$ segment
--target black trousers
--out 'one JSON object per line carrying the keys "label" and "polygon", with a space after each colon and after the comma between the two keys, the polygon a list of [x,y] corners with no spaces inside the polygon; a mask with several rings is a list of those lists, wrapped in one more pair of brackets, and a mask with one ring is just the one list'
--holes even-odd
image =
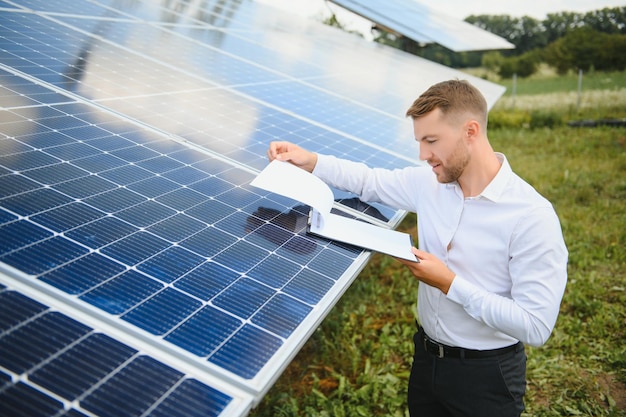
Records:
{"label": "black trousers", "polygon": [[415,351],[408,389],[408,404],[411,417],[464,417],[468,416],[485,417],[518,417],[524,410],[524,397],[526,385],[526,355],[521,343],[515,348],[504,353],[484,358],[441,357],[426,350],[424,343],[424,333],[421,326],[414,337]]}

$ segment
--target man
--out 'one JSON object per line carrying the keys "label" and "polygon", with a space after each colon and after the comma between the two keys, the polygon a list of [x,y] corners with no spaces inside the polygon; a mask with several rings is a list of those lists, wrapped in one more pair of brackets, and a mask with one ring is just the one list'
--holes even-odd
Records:
{"label": "man", "polygon": [[394,170],[372,169],[363,164],[312,153],[288,142],[272,142],[268,151],[268,158],[288,161],[318,176],[332,186],[358,194],[363,201],[377,201],[392,207],[417,213],[419,249],[412,249],[419,262],[401,261],[420,282],[418,294],[418,330],[414,337],[415,353],[409,382],[408,403],[411,416],[466,416],[495,417],[519,416],[524,409],[526,359],[524,344],[536,346],[544,344],[553,330],[567,279],[567,252],[557,215],[550,203],[513,172],[505,156],[493,151],[487,136],[487,104],[481,93],[467,81],[453,80],[435,84],[420,96],[406,112],[412,118],[415,138],[420,146],[420,159],[426,161],[431,169],[423,166]]}

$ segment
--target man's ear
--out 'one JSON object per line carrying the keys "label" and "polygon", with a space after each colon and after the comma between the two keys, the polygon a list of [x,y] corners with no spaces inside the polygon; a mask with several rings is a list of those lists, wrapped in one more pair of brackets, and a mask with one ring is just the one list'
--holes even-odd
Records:
{"label": "man's ear", "polygon": [[469,119],[465,124],[464,129],[465,127],[465,135],[467,140],[471,142],[477,139],[479,136],[481,132],[481,127],[479,123],[479,122],[474,119]]}

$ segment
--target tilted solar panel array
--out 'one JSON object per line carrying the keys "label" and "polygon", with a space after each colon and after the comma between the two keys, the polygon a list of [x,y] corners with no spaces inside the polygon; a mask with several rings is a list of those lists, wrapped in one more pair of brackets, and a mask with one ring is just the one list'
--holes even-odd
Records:
{"label": "tilted solar panel array", "polygon": [[436,43],[456,52],[493,50],[502,49],[512,49],[516,46],[503,38],[464,21],[455,19],[439,12],[423,2],[412,0],[388,0],[383,3],[375,0],[330,0],[334,3],[375,23],[383,28],[404,36],[420,43]]}
{"label": "tilted solar panel array", "polygon": [[[369,253],[306,234],[307,207],[248,185],[267,162],[265,153],[270,141],[283,138],[313,149],[389,168],[413,164],[417,152],[402,112],[405,104],[432,82],[461,74],[309,21],[295,22],[294,18],[252,1],[166,2],[127,0],[96,1],[2,0],[0,4],[0,324],[0,415],[244,415],[258,402],[369,259]],[[336,189],[337,209],[393,228],[405,214],[380,205],[368,205]],[[476,79],[492,104],[502,92],[501,88]],[[150,387],[138,393],[128,388],[136,386]]]}

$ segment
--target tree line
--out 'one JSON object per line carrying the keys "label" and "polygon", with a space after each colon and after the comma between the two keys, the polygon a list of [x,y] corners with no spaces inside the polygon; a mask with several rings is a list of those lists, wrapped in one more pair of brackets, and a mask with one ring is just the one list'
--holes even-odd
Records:
{"label": "tree line", "polygon": [[456,53],[440,45],[434,44],[422,45],[408,38],[396,36],[378,29],[375,33],[375,41],[393,46],[408,52],[453,68],[485,67],[496,72],[503,78],[509,78],[516,74],[522,78],[534,74],[542,62],[555,68],[560,75],[572,70],[623,71],[626,67],[626,6],[600,9],[584,13],[564,12],[549,14],[543,21],[527,16],[516,18],[506,15],[470,15],[465,21],[497,35],[515,45],[515,49],[498,51],[476,51]]}

